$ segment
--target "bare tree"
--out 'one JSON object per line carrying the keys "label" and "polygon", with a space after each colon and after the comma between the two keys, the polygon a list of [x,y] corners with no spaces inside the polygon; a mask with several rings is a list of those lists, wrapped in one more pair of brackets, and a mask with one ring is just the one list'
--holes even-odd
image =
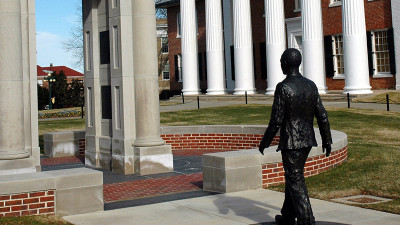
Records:
{"label": "bare tree", "polygon": [[76,8],[75,15],[77,16],[78,20],[76,24],[71,28],[70,34],[70,38],[65,41],[61,42],[64,49],[68,52],[72,53],[73,56],[75,60],[74,62],[74,66],[77,67],[81,67],[84,65],[84,61],[83,40],[83,31],[82,10],[82,5],[77,3]]}
{"label": "bare tree", "polygon": [[[70,32],[71,36],[70,38],[65,41],[61,42],[64,49],[68,52],[72,53],[73,56],[75,60],[74,62],[74,66],[77,67],[82,67],[84,64],[84,60],[83,37],[83,32],[82,9],[82,4],[77,4],[76,7],[75,15],[77,16],[78,20],[76,24],[72,27]],[[156,18],[167,18],[167,9],[157,8],[156,11]],[[155,0],[155,3],[161,2],[163,0]],[[161,65],[163,69],[164,68],[165,62]],[[166,61],[165,60],[161,55],[162,61]],[[160,57],[160,52],[159,55]]]}

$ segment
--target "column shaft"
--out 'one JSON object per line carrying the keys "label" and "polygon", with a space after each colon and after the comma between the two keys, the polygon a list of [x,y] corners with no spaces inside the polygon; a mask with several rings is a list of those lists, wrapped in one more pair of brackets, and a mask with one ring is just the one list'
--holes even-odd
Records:
{"label": "column shaft", "polygon": [[369,81],[368,56],[367,51],[366,26],[365,23],[364,0],[342,0],[343,33],[344,55],[344,62],[345,82],[344,93],[357,94],[367,94],[372,93]]}
{"label": "column shaft", "polygon": [[158,88],[158,79],[157,70],[158,66],[157,57],[157,49],[155,11],[155,7],[154,2],[146,0],[136,0],[132,2],[133,40],[133,54],[135,91],[136,105],[136,140],[134,145],[137,147],[142,147],[163,145],[164,141],[160,136],[160,118]]}
{"label": "column shaft", "polygon": [[[394,43],[395,49],[395,57],[396,59],[400,59],[400,1],[396,0],[391,0],[392,18],[393,27],[394,31],[394,39],[395,45]],[[400,90],[400,60],[396,60],[396,90]]]}
{"label": "column shaft", "polygon": [[241,95],[247,91],[248,94],[255,94],[255,86],[253,56],[252,26],[251,19],[251,15],[250,0],[233,0],[233,17],[234,39],[235,82],[235,90],[234,94]]}
{"label": "column shaft", "polygon": [[265,5],[266,37],[266,49],[267,71],[267,80],[268,86],[266,95],[273,95],[277,84],[282,81],[285,77],[282,71],[280,63],[280,59],[282,54],[286,48],[285,26],[284,5],[283,0],[273,1],[265,0]]}
{"label": "column shaft", "polygon": [[186,95],[195,95],[200,94],[199,81],[198,49],[197,42],[196,19],[196,11],[195,0],[186,0],[180,2],[181,18],[181,40],[182,62],[183,89],[182,92]]}
{"label": "column shaft", "polygon": [[24,103],[23,91],[24,83],[23,70],[24,66],[23,57],[23,51],[28,45],[23,45],[22,22],[21,7],[21,1],[10,0],[0,2],[0,44],[1,48],[0,55],[0,91],[1,95],[0,106],[0,159],[15,159],[26,158],[30,156],[29,152],[25,148],[24,125]]}
{"label": "column shaft", "polygon": [[226,92],[224,64],[224,45],[223,36],[222,13],[222,7],[221,0],[205,0],[206,14],[206,40],[207,62],[207,75],[208,73],[207,83],[208,85],[207,94],[212,95],[216,95],[225,94]]}
{"label": "column shaft", "polygon": [[327,89],[326,85],[325,64],[323,33],[322,17],[321,0],[302,0],[302,34],[303,42],[302,40],[303,52],[303,75],[311,80],[315,83],[318,88],[320,94],[325,94]]}

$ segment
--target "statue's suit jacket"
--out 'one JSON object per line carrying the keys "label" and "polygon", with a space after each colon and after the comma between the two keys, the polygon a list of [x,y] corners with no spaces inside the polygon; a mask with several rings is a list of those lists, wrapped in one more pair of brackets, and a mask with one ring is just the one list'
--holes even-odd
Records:
{"label": "statue's suit jacket", "polygon": [[270,122],[266,130],[262,141],[266,144],[267,148],[275,136],[278,130],[280,130],[279,150],[298,149],[314,146],[317,146],[313,125],[314,117],[316,117],[322,139],[322,144],[325,145],[332,144],[331,133],[327,113],[322,104],[316,85],[310,80],[298,74],[299,75],[289,75],[282,81],[276,87]]}

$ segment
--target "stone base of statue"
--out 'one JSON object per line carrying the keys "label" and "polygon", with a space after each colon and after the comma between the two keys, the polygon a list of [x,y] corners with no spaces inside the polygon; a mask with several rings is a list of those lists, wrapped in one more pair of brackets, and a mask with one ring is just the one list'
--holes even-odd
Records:
{"label": "stone base of statue", "polygon": [[161,146],[141,147],[134,147],[134,164],[135,174],[141,175],[145,175],[163,173],[173,172],[173,157],[171,145],[159,145]]}

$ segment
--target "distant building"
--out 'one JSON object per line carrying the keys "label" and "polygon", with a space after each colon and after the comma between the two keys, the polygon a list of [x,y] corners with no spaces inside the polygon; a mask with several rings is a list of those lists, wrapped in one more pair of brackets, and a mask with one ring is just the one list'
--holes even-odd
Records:
{"label": "distant building", "polygon": [[164,19],[157,19],[156,30],[157,28],[157,41],[158,59],[159,67],[158,71],[159,83],[159,91],[160,93],[165,90],[170,90],[170,75],[169,56],[168,33],[168,22],[166,18]]}
{"label": "distant building", "polygon": [[59,72],[63,71],[67,79],[67,83],[71,83],[73,79],[75,79],[83,82],[84,80],[84,74],[65,66],[61,66],[43,67],[37,65],[37,80],[39,85],[41,86],[48,87],[48,83],[45,79],[48,75],[54,72],[61,73]]}
{"label": "distant building", "polygon": [[367,94],[376,89],[400,89],[400,15],[400,0],[354,0],[343,2],[339,0],[306,1],[298,0],[268,1],[232,0],[213,1],[199,0],[164,0],[157,3],[156,7],[167,9],[168,23],[169,62],[173,69],[169,73],[171,90],[181,91],[187,95],[200,93],[215,94],[223,94],[227,92],[237,94],[250,93],[254,92],[272,94],[277,83],[285,77],[280,72],[279,58],[285,47],[296,48],[303,52],[302,69],[305,75],[316,83],[321,94],[332,90],[341,90],[345,93],[356,94]]}

